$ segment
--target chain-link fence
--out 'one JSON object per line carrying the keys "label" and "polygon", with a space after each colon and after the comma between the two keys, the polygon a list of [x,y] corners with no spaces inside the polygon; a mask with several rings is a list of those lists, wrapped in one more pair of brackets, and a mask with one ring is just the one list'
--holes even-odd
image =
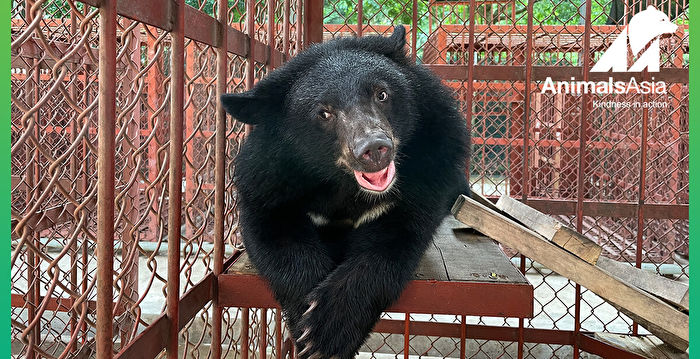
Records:
{"label": "chain-link fence", "polygon": [[[15,357],[42,358],[88,357],[112,351],[123,355],[174,352],[182,357],[280,357],[291,349],[279,310],[224,308],[217,304],[215,278],[240,253],[233,161],[247,129],[217,109],[218,93],[242,91],[311,42],[340,36],[387,34],[395,23],[406,25],[409,55],[438,74],[459,100],[474,137],[470,173],[472,188],[491,198],[507,193],[559,218],[602,244],[606,256],[682,280],[688,278],[688,0],[530,0],[412,1],[188,0],[183,8],[175,1],[24,0],[12,2],[12,352]],[[578,357],[578,344],[562,344],[560,332],[599,331],[639,333],[638,325],[584,288],[505,248],[535,287],[535,315],[531,320],[411,314],[414,323],[441,323],[451,330],[375,333],[361,351],[373,357],[415,355],[423,357]],[[678,31],[660,39],[661,72],[639,75],[668,83],[666,94],[557,94],[541,92],[547,80],[609,80],[589,71],[636,14],[652,4],[678,26]],[[652,108],[610,108],[596,104],[613,101],[662,104]],[[526,341],[483,328],[530,329]],[[405,320],[404,315],[386,314],[385,319]],[[462,326],[471,339],[460,340]],[[168,339],[168,333],[178,333],[176,342]],[[630,77],[615,72],[614,80]],[[98,314],[114,320],[97,321]]]}

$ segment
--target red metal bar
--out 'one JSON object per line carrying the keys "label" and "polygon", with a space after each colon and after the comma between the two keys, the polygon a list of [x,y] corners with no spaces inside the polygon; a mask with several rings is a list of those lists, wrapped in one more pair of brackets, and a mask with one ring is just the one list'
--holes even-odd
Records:
{"label": "red metal bar", "polygon": [[276,310],[275,313],[275,359],[281,359],[282,357],[282,319],[282,315],[280,310]]}
{"label": "red metal bar", "polygon": [[[533,78],[533,61],[532,57],[533,47],[533,24],[534,20],[533,15],[534,0],[528,0],[527,23],[527,37],[525,55],[525,86],[523,96],[523,111],[522,136],[524,144],[522,152],[522,174],[521,195],[523,203],[528,203],[529,189],[529,141],[530,121],[531,103],[532,99],[531,89]],[[518,328],[518,359],[524,358],[524,320],[520,317]],[[524,274],[526,270],[524,266],[525,260],[524,256],[520,254],[521,266],[521,272]]]}
{"label": "red metal bar", "polygon": [[283,50],[283,54],[287,57],[289,57],[290,40],[290,0],[284,0],[283,7]]}
{"label": "red metal bar", "polygon": [[260,311],[260,320],[259,327],[258,340],[259,358],[267,358],[267,327],[267,309],[263,307]]}
{"label": "red metal bar", "polygon": [[405,313],[404,324],[404,329],[403,333],[404,339],[404,359],[408,359],[409,357],[410,341],[410,322],[411,324],[410,317],[410,313]]}
{"label": "red metal bar", "polygon": [[527,23],[527,35],[525,61],[525,79],[524,102],[523,132],[522,137],[524,141],[522,163],[522,201],[526,204],[529,194],[529,132],[530,128],[531,96],[531,86],[533,79],[533,61],[532,57],[533,47],[533,14],[534,0],[528,0]]}
{"label": "red metal bar", "polygon": [[[255,0],[245,0],[246,16],[246,30],[248,37],[248,45],[249,49],[246,57],[245,80],[245,86],[246,90],[250,90],[253,88],[255,81],[255,57],[256,53],[255,42],[255,12],[256,4]],[[245,126],[245,133],[249,134],[252,129],[251,125],[247,124]]]}
{"label": "red metal bar", "polygon": [[116,34],[117,0],[104,0],[101,4],[99,10],[100,19],[99,34],[99,66],[98,153],[97,175],[99,183],[97,201],[97,300],[96,356],[100,358],[113,358],[113,298],[113,282],[114,228],[115,145],[116,85]]}
{"label": "red metal bar", "polygon": [[358,0],[357,3],[357,9],[358,17],[356,27],[357,25],[356,33],[358,37],[361,37],[363,33],[363,0]]}
{"label": "red metal bar", "polygon": [[275,24],[275,14],[276,0],[268,0],[268,6],[267,10],[268,14],[267,21],[267,43],[270,56],[269,57],[268,61],[270,61],[272,57],[272,50],[276,48],[275,43],[275,33],[276,29]]}
{"label": "red metal bar", "polygon": [[627,359],[644,359],[645,357],[634,353],[628,352],[598,340],[593,337],[593,334],[586,334],[582,333],[576,336],[576,346],[582,350],[587,352],[604,358]]}
{"label": "red metal bar", "polygon": [[[516,342],[519,336],[517,327],[509,327],[465,324],[466,339],[503,341]],[[531,343],[538,343],[556,345],[572,345],[576,339],[573,331],[549,329],[524,328],[524,335],[525,341]],[[461,334],[461,323],[447,323],[416,321],[410,321],[410,333],[417,336],[428,336],[441,337],[460,338]],[[404,320],[391,320],[383,319],[373,328],[373,332],[393,334],[403,334],[405,330],[405,324]]]}
{"label": "red metal bar", "polygon": [[[589,107],[590,95],[586,94],[581,94],[581,110],[579,136],[580,145],[579,150],[577,181],[577,208],[576,221],[577,231],[583,232],[583,205],[585,194],[586,156],[586,148]],[[590,42],[590,36],[583,36],[583,53],[580,55],[583,59],[583,80],[588,82],[590,75],[590,65],[591,61]],[[581,286],[577,283],[575,287],[574,320],[574,332],[578,335],[581,330]],[[591,7],[592,0],[586,0],[584,34],[591,34]],[[578,359],[580,355],[579,343],[575,341],[573,351],[574,359]]]}
{"label": "red metal bar", "polygon": [[[225,197],[226,143],[226,114],[221,103],[217,101],[216,113],[215,152],[214,227],[213,273],[217,278],[223,271],[225,231],[224,227],[225,217]],[[217,79],[216,86],[216,99],[220,98],[226,92],[227,80],[228,53],[227,48],[228,41],[227,33],[228,0],[217,0],[217,18],[219,25],[221,40],[220,46],[216,48],[217,61],[216,66]],[[212,338],[212,359],[220,359],[222,355],[222,313],[223,309],[218,300],[218,285],[214,284],[213,289]]]}
{"label": "red metal bar", "polygon": [[[77,240],[71,242],[70,251],[70,287],[74,292],[78,293],[78,276],[77,272],[78,258],[78,245]],[[78,169],[77,156],[70,156],[69,163],[69,175],[71,180],[78,182]],[[77,12],[71,8],[70,15],[70,30],[72,36],[76,36],[79,32],[77,21]],[[73,310],[70,315],[70,332],[74,333],[79,330],[78,323],[79,319],[79,315],[77,311]],[[76,129],[80,127],[74,117],[69,126],[72,129],[70,138],[72,144],[77,138]],[[72,83],[70,87],[70,97],[76,102],[78,95],[78,86],[79,80]],[[70,353],[74,352],[77,348],[77,341],[73,340],[70,343]],[[77,75],[78,66],[74,64],[70,64],[71,72]],[[70,308],[72,308],[76,300],[71,296]]]}
{"label": "red metal bar", "polygon": [[296,0],[296,16],[295,20],[296,32],[296,37],[295,54],[298,54],[303,48],[303,40],[302,27],[303,29],[302,20],[303,0]]}
{"label": "red metal bar", "polygon": [[142,332],[131,341],[128,346],[124,348],[116,355],[116,359],[145,358],[156,358],[167,344],[169,328],[169,321],[167,315],[163,314],[153,322]]}
{"label": "red metal bar", "polygon": [[[635,256],[635,265],[637,268],[641,268],[642,261],[643,241],[645,228],[644,223],[645,214],[644,213],[644,207],[646,191],[646,178],[647,156],[648,127],[649,125],[649,113],[648,108],[643,108],[641,133],[642,132],[640,156],[640,164],[638,186],[637,226]],[[638,335],[638,323],[633,322],[632,330],[634,335]],[[644,101],[648,101],[648,95],[643,95]]]}
{"label": "red metal bar", "polygon": [[[472,133],[473,108],[474,82],[474,69],[475,57],[476,55],[474,46],[476,1],[474,0],[469,0],[469,41],[467,71],[467,91],[465,105],[466,109],[465,114],[467,132]],[[471,164],[471,158],[468,157],[465,164],[467,181],[469,181],[470,168]]]}
{"label": "red metal bar", "polygon": [[[517,346],[518,354],[519,359],[523,358],[524,354],[524,318],[519,318],[518,333],[518,348]],[[520,257],[520,264],[519,269],[524,276],[526,272],[525,261],[525,256],[521,254]]]}
{"label": "red metal bar", "polygon": [[[152,0],[148,1],[136,0],[120,0],[117,9],[119,15],[168,31],[172,30],[173,25],[166,9],[176,8],[170,5],[170,0]],[[184,9],[185,23],[185,37],[214,47],[219,46],[217,37],[218,27],[217,20],[205,13],[187,5]],[[243,43],[247,35],[229,25],[229,42],[228,51],[241,56],[246,56],[246,45]],[[81,2],[96,7],[100,5],[100,0],[81,0]],[[266,54],[262,53],[255,59],[259,62],[265,62]],[[273,49],[275,59],[282,59],[281,53]],[[253,40],[256,47],[265,47],[261,41]]]}
{"label": "red metal bar", "polygon": [[171,33],[171,80],[169,151],[168,213],[167,306],[167,313],[170,324],[166,349],[168,359],[177,359],[178,353],[179,317],[180,265],[180,252],[182,200],[182,175],[184,104],[184,84],[185,62],[184,54],[185,25],[184,18],[186,3],[182,0],[177,0],[173,5],[172,11],[173,29]]}
{"label": "red metal bar", "polygon": [[[27,254],[27,296],[30,302],[27,308],[27,313],[28,323],[34,323],[37,315],[37,309],[40,299],[40,259],[35,252],[30,250]],[[25,160],[28,164],[26,172],[26,182],[27,188],[25,202],[29,209],[34,204],[38,194],[38,189],[35,187],[40,183],[39,168],[40,154],[38,150],[30,151],[28,146],[25,155]],[[25,85],[27,103],[38,103],[40,94],[39,89],[41,83],[39,67],[40,61],[36,59],[30,61],[32,64],[32,76],[34,81],[27,81]],[[27,339],[27,347],[26,358],[31,359],[38,357],[34,347],[39,345],[40,341],[40,331],[39,322],[35,322],[38,324],[31,328],[27,328],[30,332]],[[28,226],[22,231],[21,237],[30,236],[30,240],[36,248],[40,240],[39,233],[36,229],[30,231],[30,228],[36,228],[27,223]],[[39,137],[39,129],[40,125],[39,110],[32,116],[35,123],[34,136]],[[26,0],[25,5],[28,9],[34,3]],[[27,10],[27,18],[29,22],[32,19],[31,12]]]}
{"label": "red metal bar", "polygon": [[[34,349],[39,347],[41,342],[41,321],[36,318],[43,316],[39,310],[41,301],[41,258],[34,251],[30,250],[27,255],[27,283],[28,297],[31,302],[27,309],[28,323],[34,323],[25,330],[30,331],[28,339],[27,358],[40,358],[39,350]],[[41,194],[40,189],[35,187],[40,186],[41,180],[40,165],[42,157],[38,147],[31,151],[28,146],[25,157],[28,164],[26,178],[27,182],[26,203],[30,209]],[[27,103],[39,103],[41,96],[41,59],[34,58],[29,62],[32,64],[31,75],[33,82],[27,81],[27,90],[26,95]],[[40,231],[36,229],[32,230],[25,228],[21,237],[30,236],[29,240],[35,248],[40,246]],[[36,138],[40,138],[41,120],[39,110],[33,114],[34,129],[33,133]],[[35,19],[30,9],[36,5],[35,0],[25,0],[25,17],[29,23]]]}
{"label": "red metal bar", "polygon": [[[533,309],[533,297],[532,286],[528,284],[471,282],[452,282],[413,280],[408,285],[399,300],[386,311],[407,313],[458,314],[481,316],[512,317],[532,317]],[[221,274],[218,279],[219,291],[218,296],[221,306],[234,307],[280,308],[274,299],[266,281],[258,275],[228,274]],[[498,302],[499,306],[493,306],[493,302]]]}
{"label": "red metal bar", "polygon": [[466,357],[466,316],[462,314],[460,322],[460,359],[465,359]]}
{"label": "red metal bar", "polygon": [[411,46],[412,60],[415,64],[417,57],[417,42],[418,20],[418,0],[412,0],[412,17],[411,40]]}
{"label": "red metal bar", "polygon": [[[522,65],[474,65],[474,79],[485,81],[524,81],[526,77],[526,68]],[[531,66],[532,72],[532,81],[543,81],[549,77],[554,81],[570,81],[572,77],[577,81],[583,78],[583,68],[576,66]],[[468,65],[456,64],[425,64],[424,66],[434,72],[444,80],[460,80],[465,81],[468,77]],[[632,76],[638,81],[652,81],[652,75],[648,73],[613,72],[611,73],[589,73],[589,80],[594,81],[607,81],[611,78],[615,81],[628,81]],[[654,81],[664,81],[668,83],[688,83],[689,72],[687,68],[662,68],[659,73],[653,73]]]}
{"label": "red metal bar", "polygon": [[180,298],[178,302],[180,310],[178,312],[178,326],[177,331],[182,330],[185,326],[200,310],[204,308],[207,303],[213,299],[216,283],[214,274],[211,272],[198,283],[192,287]]}
{"label": "red metal bar", "polygon": [[[241,311],[242,320],[241,327],[241,339],[240,337],[241,355],[242,359],[248,359],[249,353],[249,328],[250,330],[249,323],[249,308],[242,308]],[[219,289],[221,294],[221,286]]]}
{"label": "red metal bar", "polygon": [[304,0],[304,19],[303,23],[304,31],[304,48],[308,47],[313,43],[320,43],[323,39],[323,0]]}
{"label": "red metal bar", "polygon": [[[137,225],[139,215],[138,211],[139,205],[139,186],[138,181],[128,188],[127,195],[122,197],[128,220],[124,223],[121,234],[122,244],[120,272],[116,279],[121,282],[121,291],[118,295],[115,311],[127,311],[130,304],[136,302],[139,296],[138,264],[138,251],[139,229]],[[137,24],[129,33],[126,38],[131,56],[127,59],[130,64],[126,66],[126,73],[123,81],[131,86],[129,90],[129,95],[135,97],[139,96],[138,89],[131,84],[138,84],[138,75],[141,62],[141,46],[140,42],[141,25]],[[128,129],[125,135],[129,137],[129,141],[137,149],[141,143],[139,131],[141,114],[141,105],[140,103],[131,110],[130,115],[122,114],[123,124]],[[126,160],[124,185],[127,185],[128,178],[137,177],[139,163],[134,157],[129,155]],[[124,327],[120,333],[121,343],[127,343],[132,338]],[[123,19],[125,27],[131,26],[131,20]],[[132,316],[131,312],[127,315]]]}

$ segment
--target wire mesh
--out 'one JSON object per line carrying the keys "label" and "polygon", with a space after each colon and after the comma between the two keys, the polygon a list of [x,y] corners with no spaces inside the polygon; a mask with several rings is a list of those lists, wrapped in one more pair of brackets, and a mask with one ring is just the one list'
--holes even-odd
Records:
{"label": "wire mesh", "polygon": [[[472,188],[491,198],[506,194],[552,210],[559,219],[594,239],[603,247],[605,256],[685,281],[688,277],[688,83],[671,82],[665,95],[568,95],[541,93],[545,75],[567,79],[589,68],[613,42],[632,16],[652,4],[668,15],[680,30],[660,40],[661,68],[688,70],[688,1],[589,0],[592,15],[586,15],[586,0],[410,1],[331,0],[323,3],[323,38],[390,33],[393,24],[406,24],[409,54],[439,74],[457,97],[473,134],[473,153],[469,174]],[[94,2],[65,0],[12,1],[12,158],[12,356],[52,358],[94,355],[96,344],[96,269],[97,181],[98,35],[100,17]],[[117,353],[163,315],[167,296],[168,198],[172,36],[169,28],[148,17],[138,19],[117,15],[115,189],[112,347]],[[193,289],[214,270],[216,137],[217,43],[199,37],[185,39],[183,165],[179,277],[181,295]],[[535,316],[520,323],[518,319],[411,314],[411,322],[541,329],[599,331],[632,333],[638,330],[632,321],[591,292],[504,247],[535,288]],[[279,310],[220,308],[209,302],[180,327],[179,348],[180,357],[209,357],[212,346],[221,345],[223,357],[282,357],[292,349]],[[577,347],[526,342],[521,349],[518,342],[417,334],[373,333],[361,351],[372,358],[402,356],[492,358],[500,357],[565,358],[580,354]],[[302,50],[303,1],[228,1],[228,26],[289,57]],[[245,126],[226,118],[223,257],[230,258],[242,248],[238,227],[233,161],[245,137]],[[240,92],[273,69],[265,54],[246,55],[246,48],[229,48],[225,74],[226,92]],[[594,101],[654,102],[667,105],[651,109],[594,107]],[[186,0],[187,5],[208,17],[217,17],[217,1]],[[221,309],[221,343],[211,342],[218,324],[212,318]],[[582,202],[601,205],[598,212],[583,211]],[[404,321],[404,314],[389,313],[383,319]],[[246,20],[251,9],[254,27],[249,29]],[[253,80],[246,82],[251,61]]]}

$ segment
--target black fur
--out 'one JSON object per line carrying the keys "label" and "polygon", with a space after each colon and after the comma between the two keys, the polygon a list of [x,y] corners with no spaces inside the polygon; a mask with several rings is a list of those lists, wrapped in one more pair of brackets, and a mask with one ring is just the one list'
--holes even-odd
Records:
{"label": "black fur", "polygon": [[[384,310],[398,298],[431,240],[435,230],[459,194],[468,192],[465,170],[470,142],[465,123],[451,94],[428,70],[412,63],[405,54],[405,29],[398,25],[391,37],[344,38],[313,46],[261,80],[249,93],[223,95],[223,107],[240,121],[255,124],[236,160],[235,183],[238,193],[243,239],[252,262],[269,283],[284,312],[302,358],[353,358]],[[352,110],[371,102],[369,88],[379,82],[391,93],[391,100],[378,108],[389,123],[397,141],[395,145],[396,181],[389,191],[378,194],[361,190],[350,168],[339,163],[345,144],[333,125],[319,118],[318,111],[323,106]],[[394,205],[386,213],[355,228],[351,224],[369,209],[386,202]],[[331,221],[327,226],[314,225],[308,213],[320,214]]]}

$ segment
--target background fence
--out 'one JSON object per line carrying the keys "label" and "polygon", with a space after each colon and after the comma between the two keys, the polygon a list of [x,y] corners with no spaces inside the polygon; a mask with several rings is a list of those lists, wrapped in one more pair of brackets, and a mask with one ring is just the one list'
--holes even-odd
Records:
{"label": "background fence", "polygon": [[[606,256],[687,281],[688,221],[688,0],[566,0],[376,1],[259,0],[115,1],[27,0],[12,2],[12,349],[17,357],[67,358],[117,352],[140,336],[153,336],[150,346],[133,349],[157,353],[167,345],[171,356],[194,357],[280,356],[286,347],[279,312],[219,307],[216,301],[214,278],[239,251],[235,190],[231,185],[234,159],[246,129],[216,108],[219,93],[242,91],[311,42],[340,36],[386,34],[394,23],[407,25],[409,54],[441,76],[458,98],[472,132],[474,151],[469,173],[473,188],[492,198],[506,193],[558,217],[602,244]],[[670,83],[667,95],[541,95],[543,80],[598,79],[589,69],[632,17],[653,3],[680,26],[676,33],[661,39],[662,69],[653,78]],[[542,329],[638,333],[638,327],[591,292],[509,251],[535,287],[535,317],[529,320],[502,318],[468,318],[469,323]],[[528,343],[522,348],[510,341],[478,340],[468,343],[469,357],[578,357],[579,349],[543,337],[543,343]],[[408,354],[453,358],[460,355],[458,338],[411,335]],[[400,335],[374,334],[363,350],[375,356],[387,353],[405,354]],[[593,101],[642,101],[664,103],[666,107],[650,109],[614,109],[593,107]],[[418,315],[413,320],[459,322],[459,317]]]}

